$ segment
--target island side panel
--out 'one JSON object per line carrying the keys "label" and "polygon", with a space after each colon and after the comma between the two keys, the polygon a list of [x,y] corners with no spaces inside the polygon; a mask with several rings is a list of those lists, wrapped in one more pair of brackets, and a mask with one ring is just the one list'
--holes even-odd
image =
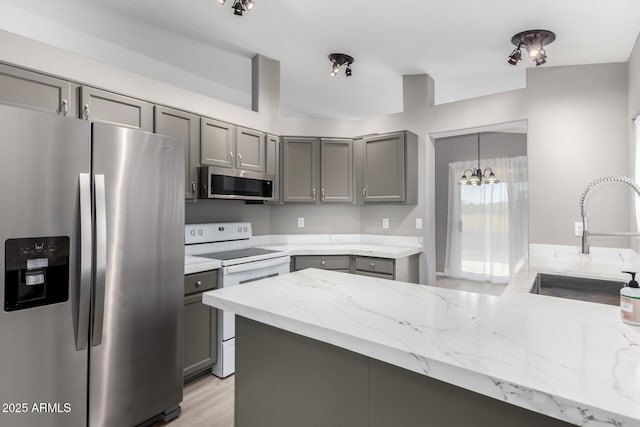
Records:
{"label": "island side panel", "polygon": [[417,373],[370,358],[370,374],[371,422],[370,427],[405,427],[428,426],[467,427],[471,426],[504,427],[567,427],[571,424],[534,412],[433,379]]}
{"label": "island side panel", "polygon": [[364,356],[241,317],[236,317],[235,427],[328,427],[368,427],[369,410],[368,405],[368,360]]}
{"label": "island side panel", "polygon": [[241,317],[236,315],[236,344],[235,405],[236,427],[360,427],[418,427],[467,427],[471,426],[512,427],[568,427],[568,423],[485,396],[328,344]]}

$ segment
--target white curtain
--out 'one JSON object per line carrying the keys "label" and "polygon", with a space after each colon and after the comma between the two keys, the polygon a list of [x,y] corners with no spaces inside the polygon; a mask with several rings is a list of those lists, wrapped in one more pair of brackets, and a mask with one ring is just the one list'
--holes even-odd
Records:
{"label": "white curtain", "polygon": [[527,253],[528,239],[528,195],[527,160],[525,155],[511,158],[488,159],[480,161],[482,168],[491,167],[501,182],[495,184],[471,185],[458,185],[458,181],[465,169],[474,169],[477,165],[476,161],[453,162],[449,164],[449,205],[447,237],[447,248],[444,271],[447,276],[498,283],[507,283],[515,272],[523,263]]}

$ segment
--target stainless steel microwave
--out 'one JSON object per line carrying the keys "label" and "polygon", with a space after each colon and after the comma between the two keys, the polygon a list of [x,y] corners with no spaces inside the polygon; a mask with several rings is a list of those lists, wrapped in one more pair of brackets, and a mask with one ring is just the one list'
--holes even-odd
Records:
{"label": "stainless steel microwave", "polygon": [[274,175],[256,172],[210,166],[198,167],[200,185],[198,198],[203,199],[224,199],[247,200],[271,200],[273,197],[273,189]]}

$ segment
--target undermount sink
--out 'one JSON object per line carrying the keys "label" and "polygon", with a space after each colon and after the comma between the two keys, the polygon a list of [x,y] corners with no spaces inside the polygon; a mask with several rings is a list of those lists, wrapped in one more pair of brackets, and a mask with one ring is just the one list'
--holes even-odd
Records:
{"label": "undermount sink", "polygon": [[534,284],[529,293],[578,300],[613,305],[619,305],[620,301],[620,289],[626,285],[621,281],[596,279],[548,274],[539,273],[536,277]]}

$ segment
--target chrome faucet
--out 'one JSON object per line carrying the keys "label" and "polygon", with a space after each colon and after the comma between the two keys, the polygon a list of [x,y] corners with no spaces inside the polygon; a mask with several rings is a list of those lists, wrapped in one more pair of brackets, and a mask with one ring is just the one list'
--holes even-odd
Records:
{"label": "chrome faucet", "polygon": [[586,187],[581,196],[579,204],[582,221],[582,254],[589,254],[590,250],[589,237],[592,236],[640,236],[640,233],[636,232],[589,232],[587,225],[586,200],[590,192],[599,185],[608,182],[620,182],[628,185],[633,188],[636,194],[640,197],[640,187],[630,178],[623,176],[604,176],[593,181]]}

